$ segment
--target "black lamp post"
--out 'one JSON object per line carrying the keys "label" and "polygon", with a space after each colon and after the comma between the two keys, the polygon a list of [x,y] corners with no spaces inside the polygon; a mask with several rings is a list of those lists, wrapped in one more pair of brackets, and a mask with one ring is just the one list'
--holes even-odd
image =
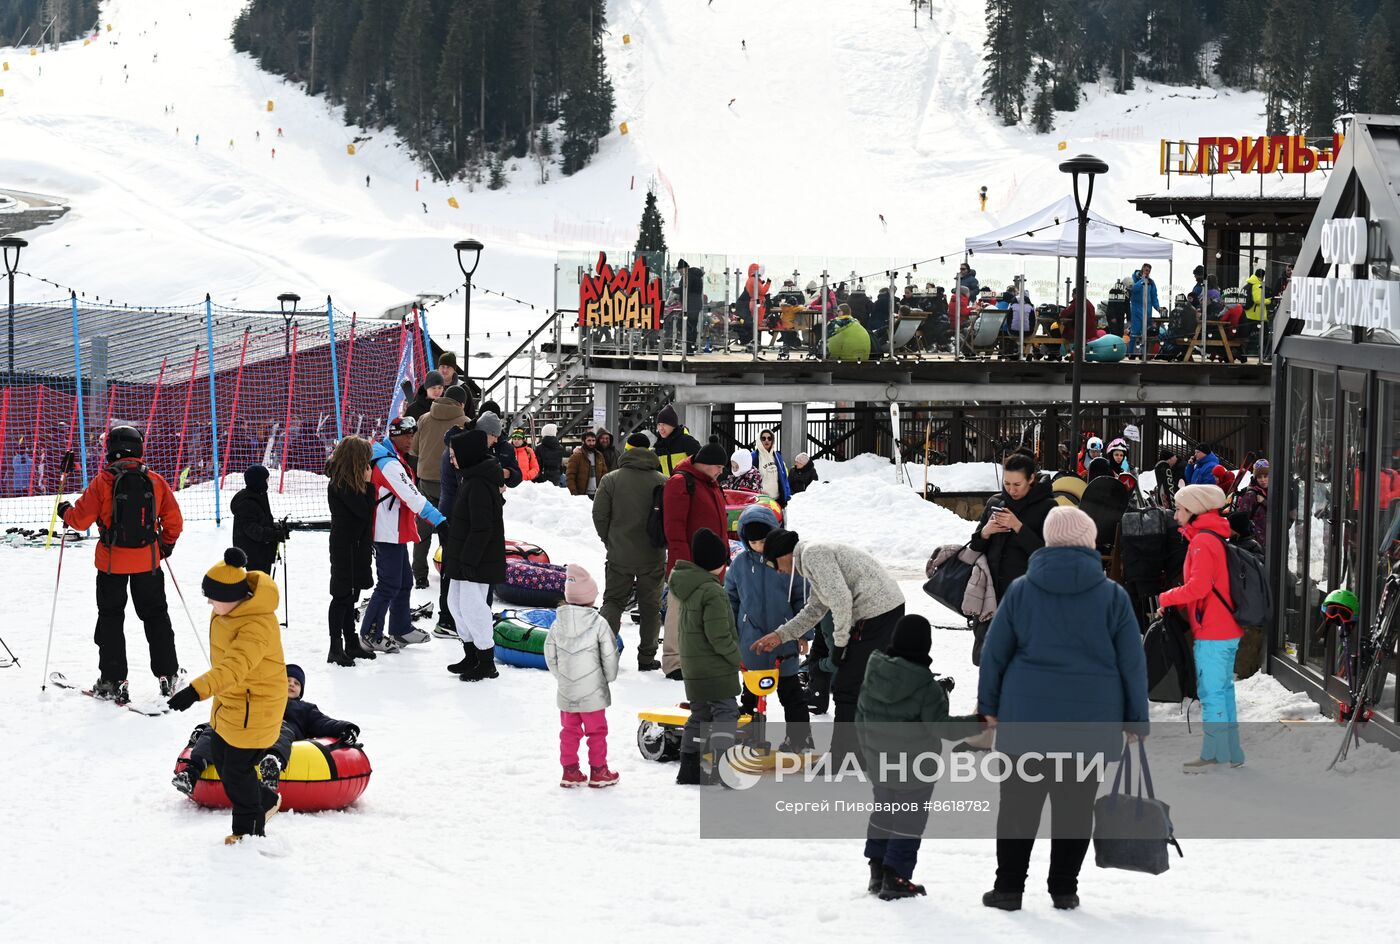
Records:
{"label": "black lamp post", "polygon": [[[464,302],[464,320],[463,363],[462,368],[465,387],[471,385],[467,383],[470,367],[470,317],[472,278],[479,264],[483,244],[474,238],[459,241],[454,244],[460,269],[465,277]],[[465,264],[463,253],[472,253],[472,263],[470,268]]]}
{"label": "black lamp post", "polygon": [[297,310],[297,306],[300,300],[300,296],[294,293],[281,293],[278,298],[284,320],[284,354],[290,357],[290,327]]}
{"label": "black lamp post", "polygon": [[[1075,455],[1080,442],[1081,368],[1087,333],[1087,297],[1085,268],[1086,264],[1086,241],[1089,207],[1092,200],[1095,176],[1109,171],[1107,163],[1093,155],[1082,154],[1059,164],[1060,171],[1072,175],[1074,196],[1078,214],[1078,237],[1076,262],[1075,301],[1077,307],[1072,365],[1071,450],[1071,456]],[[1082,198],[1080,190],[1080,175],[1087,177],[1087,188]]]}
{"label": "black lamp post", "polygon": [[8,280],[8,354],[7,383],[13,386],[15,370],[15,335],[14,320],[15,298],[15,276],[19,259],[20,251],[28,245],[26,240],[13,236],[0,237],[0,254],[3,254],[3,263]]}

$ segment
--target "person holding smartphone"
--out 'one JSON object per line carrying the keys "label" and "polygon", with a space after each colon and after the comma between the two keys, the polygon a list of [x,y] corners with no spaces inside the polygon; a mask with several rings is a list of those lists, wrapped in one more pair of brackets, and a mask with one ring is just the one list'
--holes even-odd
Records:
{"label": "person holding smartphone", "polygon": [[[1044,546],[1043,529],[1045,518],[1055,506],[1050,483],[1038,477],[1035,459],[1020,453],[1014,453],[1006,459],[1003,469],[1003,489],[989,500],[970,542],[971,549],[984,554],[993,578],[993,585],[998,601],[1003,599],[1012,582],[1026,573],[1031,553]],[[974,641],[972,659],[974,665],[980,665],[982,646],[991,621],[973,623]]]}

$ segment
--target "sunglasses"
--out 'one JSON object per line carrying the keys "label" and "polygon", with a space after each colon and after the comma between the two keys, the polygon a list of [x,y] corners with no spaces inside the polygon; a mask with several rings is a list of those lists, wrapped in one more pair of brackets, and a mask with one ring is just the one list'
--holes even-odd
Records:
{"label": "sunglasses", "polygon": [[769,436],[763,436],[759,438],[761,442],[773,442],[773,437]]}
{"label": "sunglasses", "polygon": [[1351,608],[1339,603],[1333,603],[1329,604],[1324,604],[1320,609],[1326,617],[1344,622],[1353,622],[1355,619],[1355,613]]}

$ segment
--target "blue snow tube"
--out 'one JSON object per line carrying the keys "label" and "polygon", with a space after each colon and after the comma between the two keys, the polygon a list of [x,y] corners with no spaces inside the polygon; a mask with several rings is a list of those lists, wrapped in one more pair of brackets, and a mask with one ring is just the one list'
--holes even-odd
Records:
{"label": "blue snow tube", "polygon": [[[548,669],[543,653],[544,641],[557,616],[557,611],[550,609],[530,609],[526,610],[507,610],[498,614],[493,630],[496,662],[516,667]],[[618,637],[617,642],[619,653],[623,648],[623,641]]]}
{"label": "blue snow tube", "polygon": [[1122,338],[1109,334],[1087,343],[1085,347],[1084,360],[1091,362],[1119,362],[1126,356],[1126,345]]}

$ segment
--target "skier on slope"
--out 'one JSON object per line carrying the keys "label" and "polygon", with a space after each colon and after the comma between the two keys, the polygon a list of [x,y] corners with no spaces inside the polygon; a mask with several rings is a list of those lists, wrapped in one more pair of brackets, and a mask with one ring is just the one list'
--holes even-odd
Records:
{"label": "skier on slope", "polygon": [[107,468],[95,477],[75,504],[63,500],[56,508],[66,527],[81,531],[97,523],[100,538],[95,552],[97,616],[95,641],[99,649],[99,678],[93,689],[95,696],[125,704],[129,702],[126,649],[123,627],[128,588],[149,644],[151,670],[157,678],[162,696],[169,696],[177,689],[180,670],[166,599],[161,561],[172,553],[184,526],[180,508],[166,480],[143,464],[143,435],[132,426],[118,426],[108,433],[106,448]]}

